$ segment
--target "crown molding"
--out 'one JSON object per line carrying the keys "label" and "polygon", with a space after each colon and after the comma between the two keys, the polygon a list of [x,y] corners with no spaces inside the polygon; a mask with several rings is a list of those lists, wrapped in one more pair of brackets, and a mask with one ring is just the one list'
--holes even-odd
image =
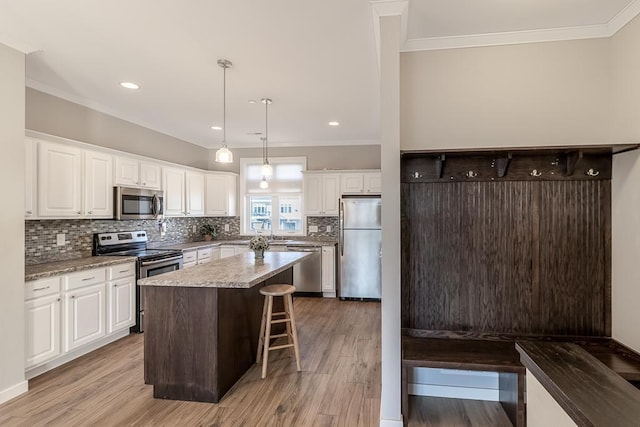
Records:
{"label": "crown molding", "polygon": [[401,16],[401,35],[400,46],[404,45],[407,41],[408,9],[409,4],[408,0],[376,0],[371,2],[371,5],[375,42],[378,60],[378,66],[380,63],[380,21],[382,17],[395,16]]}
{"label": "crown molding", "polygon": [[613,36],[640,13],[640,0],[634,0],[609,21],[608,25],[609,36]]}
{"label": "crown molding", "polygon": [[604,24],[584,26],[533,30],[454,36],[413,39],[407,40],[401,48],[401,52],[408,52],[449,49],[479,47],[519,44],[599,38],[606,38],[611,37],[640,13],[640,0],[634,0],[608,22]]}

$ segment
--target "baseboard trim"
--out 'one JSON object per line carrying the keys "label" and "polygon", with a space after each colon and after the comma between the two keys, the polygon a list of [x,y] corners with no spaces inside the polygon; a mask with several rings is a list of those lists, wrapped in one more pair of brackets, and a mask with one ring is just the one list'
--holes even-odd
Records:
{"label": "baseboard trim", "polygon": [[394,420],[380,418],[380,427],[403,427],[403,422],[402,418],[399,420]]}
{"label": "baseboard trim", "polygon": [[28,381],[25,380],[8,388],[4,390],[0,391],[0,405],[28,391]]}

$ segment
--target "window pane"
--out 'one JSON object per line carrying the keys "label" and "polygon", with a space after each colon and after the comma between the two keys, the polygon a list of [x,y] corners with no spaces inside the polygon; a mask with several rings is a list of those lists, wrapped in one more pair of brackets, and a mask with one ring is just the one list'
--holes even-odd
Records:
{"label": "window pane", "polygon": [[301,197],[297,196],[293,197],[280,196],[279,199],[279,229],[282,231],[302,231],[302,226]]}
{"label": "window pane", "polygon": [[251,196],[249,200],[250,202],[250,227],[251,231],[272,230],[272,201],[271,197]]}

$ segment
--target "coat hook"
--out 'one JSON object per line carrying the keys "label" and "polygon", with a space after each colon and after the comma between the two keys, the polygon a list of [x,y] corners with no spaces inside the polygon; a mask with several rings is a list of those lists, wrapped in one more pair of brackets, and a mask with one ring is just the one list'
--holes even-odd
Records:
{"label": "coat hook", "polygon": [[598,176],[600,172],[593,169],[594,168],[589,168],[585,173],[587,176],[594,177]]}
{"label": "coat hook", "polygon": [[530,174],[533,177],[540,177],[542,174],[543,173],[537,170],[538,169],[533,169]]}
{"label": "coat hook", "polygon": [[421,174],[418,172],[414,172],[411,174],[412,178],[417,179],[422,178],[422,174]]}
{"label": "coat hook", "polygon": [[474,178],[478,176],[478,173],[474,171],[470,170],[464,174],[468,178]]}

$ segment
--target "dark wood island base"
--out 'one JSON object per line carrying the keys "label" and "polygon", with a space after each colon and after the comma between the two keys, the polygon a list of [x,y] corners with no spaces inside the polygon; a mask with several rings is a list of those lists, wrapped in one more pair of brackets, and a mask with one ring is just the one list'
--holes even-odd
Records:
{"label": "dark wood island base", "polygon": [[292,283],[292,268],[290,267],[259,283],[245,288],[166,286],[143,286],[145,303],[144,360],[145,383],[153,385],[154,398],[217,403],[255,362],[261,319],[263,299],[259,292],[263,286],[276,283]]}

